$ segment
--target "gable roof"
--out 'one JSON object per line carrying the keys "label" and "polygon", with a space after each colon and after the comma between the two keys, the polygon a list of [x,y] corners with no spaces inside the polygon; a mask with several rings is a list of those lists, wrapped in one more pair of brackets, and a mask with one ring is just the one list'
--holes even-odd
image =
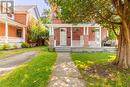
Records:
{"label": "gable roof", "polygon": [[33,8],[35,8],[35,5],[16,5],[15,7],[15,11],[22,11],[23,12],[24,11],[25,12]]}
{"label": "gable roof", "polygon": [[40,14],[36,5],[16,5],[15,8],[15,12],[28,12],[32,9],[33,9],[38,19],[39,17],[40,19]]}

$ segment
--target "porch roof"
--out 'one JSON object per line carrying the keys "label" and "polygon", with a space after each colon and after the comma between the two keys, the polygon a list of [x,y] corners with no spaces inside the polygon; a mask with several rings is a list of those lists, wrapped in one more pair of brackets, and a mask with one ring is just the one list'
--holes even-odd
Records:
{"label": "porch roof", "polygon": [[95,23],[89,23],[87,24],[45,24],[45,26],[50,27],[101,27],[99,24]]}
{"label": "porch roof", "polygon": [[[0,22],[5,23],[7,19],[8,23],[9,24],[15,26],[22,27],[26,27],[26,25],[20,23],[15,21],[12,19],[6,16],[0,16]],[[7,17],[7,18],[6,19],[6,17]]]}

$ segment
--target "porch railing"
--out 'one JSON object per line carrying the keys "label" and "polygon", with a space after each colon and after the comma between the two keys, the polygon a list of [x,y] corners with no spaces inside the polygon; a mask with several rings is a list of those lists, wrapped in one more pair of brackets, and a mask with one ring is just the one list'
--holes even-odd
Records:
{"label": "porch railing", "polygon": [[88,41],[88,44],[90,48],[93,48],[100,47],[100,43],[96,41]]}
{"label": "porch railing", "polygon": [[[25,41],[22,39],[24,38],[14,37],[8,37],[8,42],[11,43],[17,43]],[[6,37],[4,36],[0,36],[0,42],[3,43],[6,41]]]}

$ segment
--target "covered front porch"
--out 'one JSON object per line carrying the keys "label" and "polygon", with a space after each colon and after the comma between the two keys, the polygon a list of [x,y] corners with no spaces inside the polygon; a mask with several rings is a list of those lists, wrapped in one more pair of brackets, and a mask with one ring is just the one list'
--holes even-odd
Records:
{"label": "covered front porch", "polygon": [[73,48],[74,47],[84,47],[95,48],[99,47],[100,48],[102,43],[101,34],[101,26],[97,24],[93,24],[92,23],[88,24],[76,24],[78,25],[70,24],[47,24],[48,28],[49,26],[50,43],[50,47],[54,48],[65,47]]}
{"label": "covered front porch", "polygon": [[1,30],[0,35],[0,43],[11,43],[9,44],[13,43],[16,43],[25,42],[25,37],[26,29],[25,31],[26,27],[26,26],[22,24],[15,21],[9,17],[5,15],[3,16],[1,16],[0,19],[0,30],[1,28],[0,32]]}

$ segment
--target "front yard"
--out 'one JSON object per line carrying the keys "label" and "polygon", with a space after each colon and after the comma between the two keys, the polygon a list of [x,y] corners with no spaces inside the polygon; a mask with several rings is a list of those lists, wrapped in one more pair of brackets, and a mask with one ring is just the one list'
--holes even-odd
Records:
{"label": "front yard", "polygon": [[129,87],[130,85],[130,70],[122,70],[118,68],[116,68],[113,64],[112,66],[109,62],[113,61],[115,58],[115,54],[111,53],[103,52],[98,52],[96,53],[73,53],[71,54],[72,58],[79,69],[82,75],[86,82],[86,86],[89,87]]}
{"label": "front yard", "polygon": [[8,73],[3,76],[0,77],[0,87],[45,87],[47,84],[50,77],[52,71],[52,67],[56,59],[56,55],[57,56],[55,52],[49,52],[42,49],[47,49],[44,47],[36,47],[34,48],[29,48],[17,50],[10,51],[4,52],[6,51],[1,51],[2,55],[1,53],[0,56],[3,56],[7,54],[12,54],[21,52],[25,52],[35,50],[39,51],[39,53],[30,60],[19,66],[14,70]]}

